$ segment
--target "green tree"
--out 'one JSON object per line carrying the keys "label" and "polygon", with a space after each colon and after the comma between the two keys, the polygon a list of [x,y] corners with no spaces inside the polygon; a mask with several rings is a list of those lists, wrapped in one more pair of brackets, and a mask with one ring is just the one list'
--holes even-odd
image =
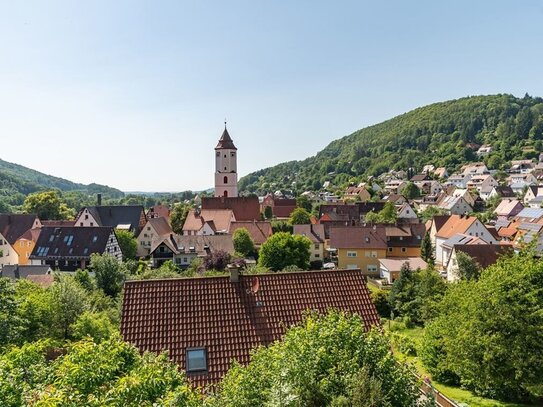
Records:
{"label": "green tree", "polygon": [[310,214],[306,209],[298,207],[290,215],[289,220],[289,224],[292,225],[310,224],[311,223]]}
{"label": "green tree", "polygon": [[457,278],[464,280],[477,280],[481,272],[481,268],[479,264],[471,257],[465,253],[461,251],[456,251],[456,258],[458,270],[457,271]]}
{"label": "green tree", "polygon": [[304,195],[301,195],[296,198],[296,204],[298,208],[302,208],[306,210],[306,211],[310,213],[312,210],[312,204],[308,197]]}
{"label": "green tree", "polygon": [[238,228],[234,233],[232,238],[234,247],[236,253],[243,257],[248,257],[256,255],[256,249],[253,241],[251,236],[246,228]]}
{"label": "green tree", "polygon": [[137,241],[133,233],[127,230],[115,229],[115,234],[121,250],[123,255],[123,259],[127,260],[131,260],[136,259],[137,249]]}
{"label": "green tree", "polygon": [[522,401],[542,396],[543,358],[543,343],[541,339],[541,327],[543,323],[543,263],[534,256],[533,248],[516,255],[501,257],[496,264],[482,271],[479,280],[462,281],[449,287],[439,307],[439,316],[429,324],[423,337],[421,353],[422,359],[432,375],[458,383],[480,395],[506,400]]}
{"label": "green tree", "polygon": [[392,202],[387,202],[379,213],[380,221],[383,223],[392,224],[396,223],[397,219],[397,212],[395,206]]}
{"label": "green tree", "polygon": [[28,214],[35,214],[42,220],[54,220],[71,219],[74,215],[73,211],[68,208],[65,203],[62,202],[59,191],[46,191],[44,192],[38,192],[30,194],[26,197],[23,206],[23,211]]}
{"label": "green tree", "polygon": [[98,343],[88,338],[72,343],[55,359],[51,361],[49,355],[59,354],[59,350],[52,343],[44,341],[25,345],[0,356],[0,397],[3,406],[10,407],[25,405],[30,400],[32,405],[49,406],[99,406],[130,407],[160,405],[176,405],[190,407],[203,406],[202,398],[188,383],[184,375],[174,363],[170,362],[166,354],[157,355],[149,353],[140,354],[135,347],[121,340],[117,334]]}
{"label": "green tree", "polygon": [[170,214],[170,222],[173,232],[177,234],[182,234],[182,230],[187,216],[190,210],[189,206],[181,204],[176,204],[173,208]]}
{"label": "green tree", "polygon": [[420,191],[418,187],[412,182],[408,182],[406,186],[402,189],[402,195],[407,199],[414,199],[420,197]]}
{"label": "green tree", "polygon": [[76,321],[72,324],[71,329],[73,333],[73,337],[76,339],[81,339],[87,337],[91,337],[97,344],[109,338],[115,334],[118,328],[113,324],[107,312],[103,311],[99,312],[93,312],[87,311],[78,316]]}
{"label": "green tree", "polygon": [[307,270],[309,266],[311,242],[306,236],[294,235],[284,232],[279,232],[268,238],[261,247],[259,255],[259,265],[266,267],[274,271],[282,270],[288,266],[294,265],[303,270]]}
{"label": "green tree", "polygon": [[211,400],[211,405],[224,407],[275,406],[370,406],[370,400],[376,401],[379,406],[417,406],[419,397],[416,380],[406,366],[396,361],[390,351],[390,344],[385,336],[375,331],[365,332],[364,324],[359,316],[349,316],[334,311],[325,316],[309,314],[299,326],[289,329],[283,339],[268,347],[260,347],[253,354],[250,362],[246,367],[236,362],[221,383],[218,394]]}
{"label": "green tree", "polygon": [[57,275],[57,281],[48,289],[52,298],[53,318],[53,325],[57,333],[56,335],[58,338],[65,339],[71,338],[73,331],[71,326],[81,314],[89,309],[88,295],[84,289],[75,281],[73,277],[64,275]]}
{"label": "green tree", "polygon": [[431,233],[426,233],[421,243],[421,257],[429,266],[433,266],[435,263],[435,255],[434,248],[431,241],[430,234]]}
{"label": "green tree", "polygon": [[21,322],[17,315],[17,305],[14,286],[10,280],[6,278],[0,278],[0,347],[1,347],[18,340],[21,327]]}
{"label": "green tree", "polygon": [[421,218],[423,222],[427,222],[429,220],[433,219],[434,216],[439,216],[447,214],[444,210],[434,205],[430,205],[424,210],[420,213]]}
{"label": "green tree", "polygon": [[100,255],[95,253],[91,255],[91,260],[90,267],[95,273],[97,287],[103,290],[105,294],[111,297],[117,297],[122,288],[122,285],[126,277],[127,273],[123,265],[114,257],[109,254]]}

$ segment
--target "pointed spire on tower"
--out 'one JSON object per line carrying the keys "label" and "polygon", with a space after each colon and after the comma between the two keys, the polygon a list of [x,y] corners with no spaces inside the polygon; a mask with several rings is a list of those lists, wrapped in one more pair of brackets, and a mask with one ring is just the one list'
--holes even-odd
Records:
{"label": "pointed spire on tower", "polygon": [[225,128],[219,141],[215,149],[226,149],[237,150],[237,149],[234,144],[232,139],[229,134],[227,128],[227,123],[225,118]]}

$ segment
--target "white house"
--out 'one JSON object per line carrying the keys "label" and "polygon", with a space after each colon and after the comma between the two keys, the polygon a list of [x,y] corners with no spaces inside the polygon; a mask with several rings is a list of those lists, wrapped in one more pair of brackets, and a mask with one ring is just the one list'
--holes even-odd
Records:
{"label": "white house", "polygon": [[415,211],[408,202],[406,202],[402,204],[397,206],[397,211],[399,220],[400,219],[417,219],[417,215]]}
{"label": "white house", "polygon": [[447,180],[446,184],[451,185],[453,185],[458,188],[464,188],[464,190],[467,186],[468,181],[469,182],[473,175],[471,174],[452,174]]}
{"label": "white house", "polygon": [[443,248],[443,243],[448,239],[457,234],[462,234],[480,238],[487,243],[496,245],[497,241],[487,228],[475,217],[471,216],[451,215],[443,225],[436,231],[435,236],[436,259],[436,263],[440,265],[444,265],[443,261],[444,257]]}
{"label": "white house", "polygon": [[150,218],[140,233],[137,237],[137,241],[138,245],[137,250],[137,257],[144,257],[149,256],[153,240],[162,237],[170,235],[173,231],[166,218],[162,217],[156,218]]}
{"label": "white house", "polygon": [[441,209],[445,210],[448,214],[461,215],[469,213],[473,211],[473,207],[467,203],[465,199],[461,196],[444,196],[442,200],[436,205]]}

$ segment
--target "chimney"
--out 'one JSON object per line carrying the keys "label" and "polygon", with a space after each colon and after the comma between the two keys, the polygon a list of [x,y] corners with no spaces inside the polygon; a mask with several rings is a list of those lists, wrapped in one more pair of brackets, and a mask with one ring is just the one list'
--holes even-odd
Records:
{"label": "chimney", "polygon": [[97,206],[101,206],[102,204],[102,197],[101,193],[98,193],[97,196]]}
{"label": "chimney", "polygon": [[228,264],[227,267],[230,273],[230,282],[235,283],[239,283],[240,277],[240,267],[234,264]]}

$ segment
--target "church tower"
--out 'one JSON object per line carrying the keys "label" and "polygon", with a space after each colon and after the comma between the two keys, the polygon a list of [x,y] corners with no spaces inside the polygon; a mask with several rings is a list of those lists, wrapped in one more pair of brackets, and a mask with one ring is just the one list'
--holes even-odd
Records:
{"label": "church tower", "polygon": [[225,122],[225,129],[215,149],[216,164],[215,179],[215,197],[238,197],[237,172],[237,150],[227,130]]}

